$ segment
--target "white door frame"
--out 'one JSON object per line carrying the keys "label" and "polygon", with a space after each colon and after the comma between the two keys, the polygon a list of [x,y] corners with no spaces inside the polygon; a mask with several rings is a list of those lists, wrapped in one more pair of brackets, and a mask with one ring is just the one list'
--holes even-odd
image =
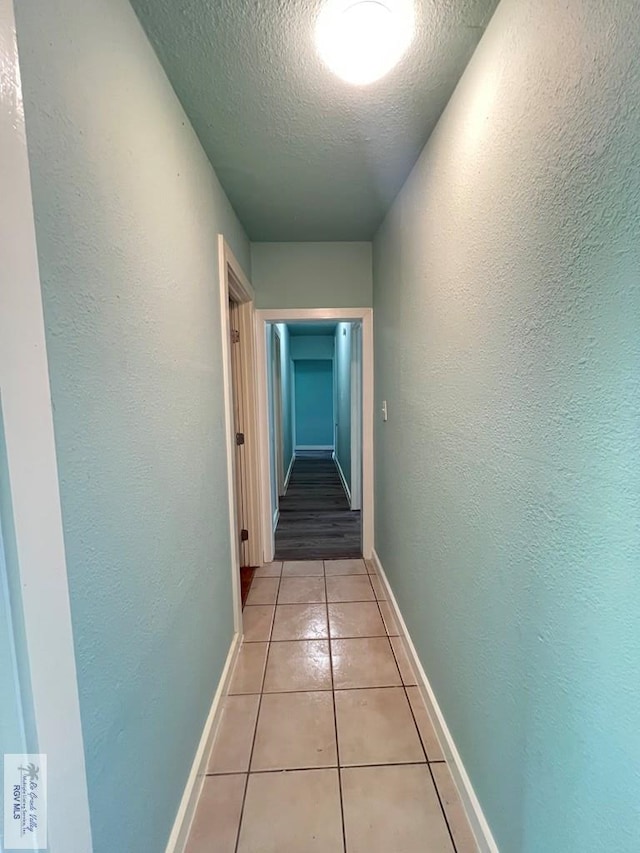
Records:
{"label": "white door frame", "polygon": [[314,308],[310,309],[264,309],[256,311],[256,350],[258,365],[258,395],[260,438],[260,462],[262,497],[263,541],[265,562],[272,562],[275,551],[275,542],[270,507],[270,447],[268,425],[266,345],[266,323],[293,322],[304,320],[360,321],[362,325],[362,544],[363,556],[368,559],[372,557],[374,528],[373,449],[373,308]]}
{"label": "white door frame", "polygon": [[257,420],[256,351],[262,349],[255,346],[254,291],[248,279],[225,239],[223,234],[218,234],[220,308],[226,437],[227,469],[233,602],[235,633],[242,635],[242,609],[240,575],[240,555],[236,503],[235,452],[236,447],[231,362],[231,344],[229,314],[229,299],[240,303],[240,346],[245,347],[243,360],[246,424],[247,474],[249,517],[255,521],[250,530],[250,552],[257,555],[257,562],[261,563],[264,550],[261,526],[262,504],[258,474],[259,466],[259,440]]}
{"label": "white door frame", "polygon": [[4,194],[0,210],[0,255],[3,265],[0,292],[0,413],[3,423],[7,472],[3,471],[10,495],[16,565],[10,568],[18,573],[31,691],[33,718],[39,751],[48,755],[48,849],[70,853],[84,853],[93,849],[90,823],[84,751],[64,541],[40,279],[39,274],[14,13],[12,0],[0,0],[0,61],[4,82],[0,89],[0,181]]}
{"label": "white door frame", "polygon": [[353,324],[351,332],[350,370],[350,398],[351,402],[350,423],[351,480],[350,497],[352,510],[360,510],[362,502],[362,434],[363,415],[361,402],[362,398],[362,328],[360,324]]}
{"label": "white door frame", "polygon": [[272,340],[273,368],[272,375],[274,427],[274,437],[277,487],[276,491],[277,503],[279,509],[279,500],[284,494],[285,473],[284,466],[283,432],[282,411],[282,344],[280,331],[275,323],[272,328],[273,335]]}

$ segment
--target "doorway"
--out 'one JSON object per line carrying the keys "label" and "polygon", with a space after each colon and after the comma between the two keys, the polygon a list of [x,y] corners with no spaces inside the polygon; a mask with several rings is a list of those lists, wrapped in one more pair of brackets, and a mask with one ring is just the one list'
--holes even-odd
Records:
{"label": "doorway", "polygon": [[[325,552],[325,558],[359,556],[370,557],[373,545],[373,336],[372,308],[358,309],[270,309],[256,312],[257,340],[264,343],[257,350],[261,440],[263,541],[267,563],[283,554],[282,547],[276,557],[276,528],[281,531],[285,513],[298,497],[297,510],[303,511],[302,501],[315,499],[310,491],[305,489],[304,478],[310,474],[303,467],[312,468],[315,482],[324,475],[318,470],[322,461],[326,467],[325,476],[336,481],[326,485],[325,497],[331,493],[357,524],[357,544],[350,543],[353,553]],[[274,410],[288,407],[291,414],[291,458],[284,495],[278,494],[274,502],[274,474],[278,467],[278,443],[273,441]],[[282,365],[283,350],[280,346],[280,376],[284,378],[290,370],[288,398],[278,397],[273,366],[276,356],[271,329],[279,327],[279,339],[291,329],[296,329],[293,334],[307,337],[307,332],[298,330],[309,325],[317,327],[315,341],[309,335],[305,346],[294,346],[297,337],[292,337],[286,348],[290,365]],[[320,327],[322,323],[331,325],[331,371],[327,396],[321,377],[328,372],[322,338],[326,336]],[[317,412],[300,419],[298,396],[302,393],[315,402],[323,401]],[[328,518],[327,536],[341,537]],[[328,412],[328,429],[324,428],[324,419]],[[307,553],[297,559],[312,559]],[[348,390],[340,397],[340,387]],[[312,369],[305,362],[314,360]]]}

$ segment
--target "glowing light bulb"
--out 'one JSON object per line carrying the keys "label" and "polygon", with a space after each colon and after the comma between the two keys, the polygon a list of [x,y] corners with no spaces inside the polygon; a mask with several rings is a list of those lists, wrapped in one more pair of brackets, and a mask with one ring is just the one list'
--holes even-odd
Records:
{"label": "glowing light bulb", "polygon": [[414,12],[410,0],[328,0],[318,18],[316,26],[316,44],[321,58],[332,71],[347,82],[363,85],[379,80],[396,65],[411,43],[414,33]]}

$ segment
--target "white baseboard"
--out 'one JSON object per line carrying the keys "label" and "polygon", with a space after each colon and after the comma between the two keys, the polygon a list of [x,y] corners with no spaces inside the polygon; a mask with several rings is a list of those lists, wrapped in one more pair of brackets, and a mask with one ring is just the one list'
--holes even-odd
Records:
{"label": "white baseboard", "polygon": [[499,853],[499,849],[494,839],[452,736],[449,730],[432,688],[417,653],[378,555],[374,548],[372,558],[377,571],[387,592],[388,599],[405,640],[408,653],[415,671],[420,689],[450,771],[457,788],[463,806],[481,853]]}
{"label": "white baseboard", "polygon": [[334,452],[333,456],[341,481],[351,508],[351,492],[346,480],[343,470],[341,466],[338,458],[335,452]]}
{"label": "white baseboard", "polygon": [[227,693],[230,681],[236,662],[242,638],[241,634],[234,635],[223,670],[202,734],[169,839],[164,853],[184,853],[185,848],[204,781],[207,765],[220,722],[224,697]]}
{"label": "white baseboard", "polygon": [[296,445],[295,451],[334,451],[334,445]]}
{"label": "white baseboard", "polygon": [[284,494],[286,494],[289,484],[289,483],[296,457],[294,451],[292,455],[291,459],[284,482]]}

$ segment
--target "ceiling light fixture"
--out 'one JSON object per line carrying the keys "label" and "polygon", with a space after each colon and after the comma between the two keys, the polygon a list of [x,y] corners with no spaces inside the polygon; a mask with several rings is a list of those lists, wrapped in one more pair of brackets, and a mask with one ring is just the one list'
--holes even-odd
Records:
{"label": "ceiling light fixture", "polygon": [[414,33],[414,12],[411,0],[328,0],[318,18],[316,26],[316,43],[321,58],[334,73],[346,81],[358,85],[369,84],[381,78],[396,65],[411,43]]}

